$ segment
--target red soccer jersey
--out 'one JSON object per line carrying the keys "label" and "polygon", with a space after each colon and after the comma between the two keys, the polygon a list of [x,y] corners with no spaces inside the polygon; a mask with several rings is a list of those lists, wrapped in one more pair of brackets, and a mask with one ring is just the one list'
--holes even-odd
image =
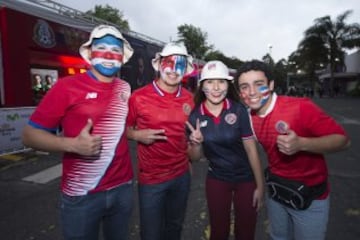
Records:
{"label": "red soccer jersey", "polygon": [[47,129],[53,129],[61,125],[63,129],[63,133],[65,137],[73,137],[77,136],[87,123],[87,119],[91,118],[93,122],[92,134],[102,136],[102,149],[99,156],[92,159],[88,159],[89,157],[71,153],[65,153],[63,159],[62,191],[67,194],[73,196],[85,195],[89,192],[95,192],[113,188],[125,182],[130,181],[133,177],[132,167],[127,139],[124,133],[125,129],[126,118],[128,111],[128,100],[130,93],[130,88],[129,84],[122,80],[116,79],[111,83],[105,83],[97,81],[85,73],[59,79],[46,95],[31,117],[29,124],[35,127]]}
{"label": "red soccer jersey", "polygon": [[298,180],[303,182],[310,186],[319,184],[327,180],[328,172],[325,160],[323,154],[318,154],[306,152],[299,152],[291,156],[281,153],[278,149],[276,141],[278,135],[280,134],[276,127],[279,121],[284,121],[298,136],[307,137],[318,137],[331,134],[338,134],[345,135],[344,129],[322,110],[309,99],[280,96],[273,94],[272,103],[265,116],[258,116],[255,112],[251,112],[253,127],[257,138],[267,153],[268,161],[271,172],[289,179]]}
{"label": "red soccer jersey", "polygon": [[191,110],[194,106],[192,94],[185,89],[180,87],[176,93],[170,94],[163,91],[158,87],[154,80],[153,83],[135,91],[131,96],[129,102],[129,112],[127,120],[127,126],[134,126],[138,129],[164,129],[167,137],[167,141],[156,141],[152,144],[148,145],[138,143],[137,147],[138,167],[138,171],[139,183],[144,184],[152,184],[164,182],[172,179],[182,174],[188,170],[187,141],[185,133],[185,121],[187,120]]}

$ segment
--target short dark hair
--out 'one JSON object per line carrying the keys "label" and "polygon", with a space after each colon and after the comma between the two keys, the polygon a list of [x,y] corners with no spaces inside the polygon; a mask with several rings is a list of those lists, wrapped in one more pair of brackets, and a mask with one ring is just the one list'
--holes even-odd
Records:
{"label": "short dark hair", "polygon": [[242,74],[252,70],[257,71],[262,71],[268,80],[269,81],[273,80],[273,75],[269,65],[262,61],[258,60],[253,60],[245,62],[237,69],[237,72],[235,76],[235,84],[234,84],[237,91],[239,91],[238,80],[241,75]]}

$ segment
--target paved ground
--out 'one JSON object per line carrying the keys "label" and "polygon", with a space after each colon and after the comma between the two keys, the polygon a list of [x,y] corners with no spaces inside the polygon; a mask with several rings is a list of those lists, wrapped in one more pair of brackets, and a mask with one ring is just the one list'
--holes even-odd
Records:
{"label": "paved ground", "polygon": [[[60,154],[47,154],[32,151],[27,153],[9,155],[0,157],[0,239],[9,240],[62,240],[58,223],[56,207],[58,203],[59,183],[59,178],[47,183],[39,184],[24,181],[23,178],[60,163]],[[358,148],[360,147],[360,114],[359,110],[360,99],[318,99],[315,101],[344,125],[352,140],[352,147],[346,151],[328,155],[329,170],[330,174],[329,179],[332,188],[330,220],[328,227],[327,240],[360,240],[360,156]],[[191,190],[182,240],[208,240],[209,232],[206,202],[204,195],[204,181],[206,174],[207,162],[198,162],[193,165],[194,169]],[[256,240],[263,240],[268,239],[267,232],[266,208],[259,213]],[[134,212],[131,227],[131,240],[139,240],[138,208]],[[134,144],[131,144],[133,157],[135,150]]]}

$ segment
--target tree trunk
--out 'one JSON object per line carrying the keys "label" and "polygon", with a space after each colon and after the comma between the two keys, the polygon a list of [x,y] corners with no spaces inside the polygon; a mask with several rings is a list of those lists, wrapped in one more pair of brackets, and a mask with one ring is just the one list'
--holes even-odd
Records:
{"label": "tree trunk", "polygon": [[334,96],[334,72],[332,69],[330,75],[329,90],[329,96],[332,97]]}

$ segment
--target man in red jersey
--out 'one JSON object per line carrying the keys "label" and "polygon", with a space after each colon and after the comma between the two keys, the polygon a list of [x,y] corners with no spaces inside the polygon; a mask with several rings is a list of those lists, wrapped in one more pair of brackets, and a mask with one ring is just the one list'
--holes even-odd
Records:
{"label": "man in red jersey", "polygon": [[[125,126],[128,109],[128,101],[131,91],[128,83],[116,77],[122,65],[127,62],[133,54],[133,50],[128,42],[114,26],[100,25],[91,32],[90,39],[80,47],[80,53],[84,60],[90,64],[90,70],[84,73],[66,77],[58,80],[45,96],[30,118],[28,125],[23,130],[23,142],[27,146],[46,151],[57,151],[64,152],[63,161],[63,170],[61,188],[62,192],[60,209],[64,239],[95,240],[99,238],[99,227],[103,227],[104,239],[128,239],[128,227],[133,205],[133,174],[127,138],[125,134]],[[54,134],[60,125],[64,131],[62,136]]]}
{"label": "man in red jersey", "polygon": [[[266,151],[268,159],[267,181],[269,188],[269,195],[267,201],[267,209],[270,222],[270,239],[277,240],[295,239],[300,240],[321,240],[325,238],[329,212],[329,188],[327,180],[328,172],[324,157],[325,153],[342,150],[348,146],[350,142],[343,128],[309,99],[283,96],[278,96],[273,92],[274,86],[274,81],[268,66],[263,62],[254,60],[242,64],[238,70],[235,85],[243,101],[249,108],[254,131],[258,140]],[[295,181],[300,187],[292,191],[289,183]],[[304,200],[305,206],[300,200]]]}
{"label": "man in red jersey", "polygon": [[192,94],[180,85],[183,76],[193,70],[192,57],[188,54],[184,45],[171,42],[165,45],[161,53],[157,53],[152,62],[154,69],[159,73],[159,77],[149,84],[133,92],[129,101],[129,114],[127,120],[127,134],[130,139],[137,141],[139,191],[141,240],[180,240],[190,185],[189,160],[187,154],[187,139],[185,133],[185,123],[194,104]]}

